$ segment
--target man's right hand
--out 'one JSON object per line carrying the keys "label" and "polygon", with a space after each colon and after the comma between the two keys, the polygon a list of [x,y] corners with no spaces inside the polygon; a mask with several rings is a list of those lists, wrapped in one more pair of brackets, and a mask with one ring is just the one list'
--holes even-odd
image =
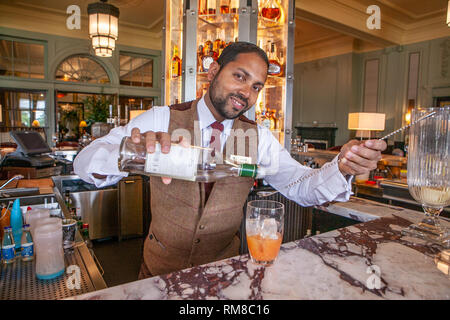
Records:
{"label": "man's right hand", "polygon": [[[154,153],[155,149],[156,141],[161,145],[161,152],[165,154],[170,153],[171,141],[171,137],[169,133],[163,132],[158,132],[148,131],[142,134],[145,138],[146,149],[148,153]],[[131,138],[132,142],[137,144],[141,143],[141,134],[139,128],[133,128],[131,132]],[[170,184],[172,179],[168,177],[162,177],[163,184]]]}

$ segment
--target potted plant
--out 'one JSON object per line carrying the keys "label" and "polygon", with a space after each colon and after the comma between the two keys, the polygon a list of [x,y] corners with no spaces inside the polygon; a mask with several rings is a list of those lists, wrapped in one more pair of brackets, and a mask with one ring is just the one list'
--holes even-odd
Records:
{"label": "potted plant", "polygon": [[91,127],[91,133],[93,138],[97,138],[105,135],[109,133],[111,126],[106,122],[108,117],[109,105],[112,104],[112,98],[107,99],[104,95],[99,98],[95,96],[88,96],[83,102],[85,106],[86,115],[86,119],[87,125]]}

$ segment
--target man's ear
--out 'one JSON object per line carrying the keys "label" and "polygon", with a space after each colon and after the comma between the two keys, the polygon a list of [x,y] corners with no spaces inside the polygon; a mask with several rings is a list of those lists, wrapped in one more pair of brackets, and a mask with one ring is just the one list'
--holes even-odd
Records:
{"label": "man's ear", "polygon": [[220,69],[220,68],[219,64],[215,61],[213,62],[212,62],[208,71],[208,80],[211,81],[214,79]]}

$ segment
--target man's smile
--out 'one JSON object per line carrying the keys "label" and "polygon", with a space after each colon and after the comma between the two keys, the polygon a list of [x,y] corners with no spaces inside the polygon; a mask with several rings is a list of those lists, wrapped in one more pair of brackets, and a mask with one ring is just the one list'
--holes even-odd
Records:
{"label": "man's smile", "polygon": [[244,108],[248,106],[247,102],[240,99],[235,96],[231,96],[230,99],[230,101],[233,107],[238,110],[242,110]]}

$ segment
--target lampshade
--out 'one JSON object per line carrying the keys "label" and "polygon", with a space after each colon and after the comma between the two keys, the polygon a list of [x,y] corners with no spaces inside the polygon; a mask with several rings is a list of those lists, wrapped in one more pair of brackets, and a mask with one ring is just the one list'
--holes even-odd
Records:
{"label": "lampshade", "polygon": [[82,120],[81,122],[80,120],[79,127],[82,128],[87,127],[87,125],[86,121]]}
{"label": "lampshade", "polygon": [[40,127],[40,123],[36,118],[32,123],[32,127]]}
{"label": "lampshade", "polygon": [[348,129],[353,130],[362,130],[383,131],[385,128],[385,113],[349,113],[348,124]]}
{"label": "lampshade", "polygon": [[115,48],[115,42],[118,37],[118,27],[119,9],[112,5],[106,3],[106,0],[102,0],[102,2],[93,3],[88,5],[89,25],[89,35],[92,40],[92,45],[97,56],[106,57],[111,57],[112,53]]}
{"label": "lampshade", "polygon": [[130,110],[129,112],[130,120],[147,111],[148,110]]}

